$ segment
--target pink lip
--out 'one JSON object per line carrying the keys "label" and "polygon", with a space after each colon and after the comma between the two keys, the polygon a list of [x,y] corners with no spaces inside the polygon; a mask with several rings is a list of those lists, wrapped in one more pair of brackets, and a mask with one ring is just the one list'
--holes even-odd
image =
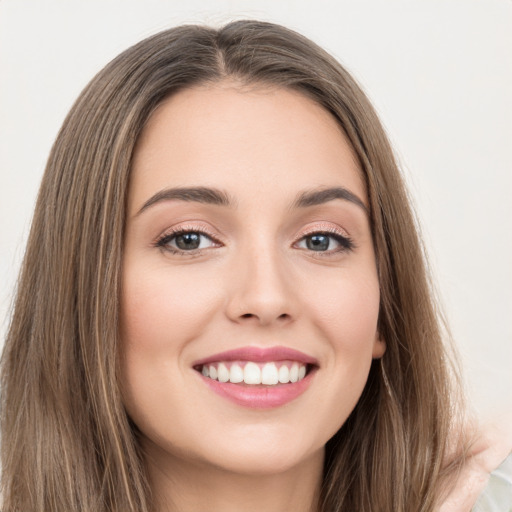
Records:
{"label": "pink lip", "polygon": [[[198,375],[207,386],[217,394],[243,407],[261,409],[278,407],[286,404],[297,398],[309,388],[317,368],[310,369],[309,373],[301,380],[295,383],[281,384],[270,386],[250,386],[242,384],[224,383],[205,377],[198,372]],[[212,356],[196,361],[193,365],[196,369],[205,364],[222,361],[242,361],[265,362],[285,360],[291,360],[317,366],[318,364],[316,359],[296,350],[283,347],[260,348],[256,347],[244,347],[242,348],[216,354]]]}
{"label": "pink lip", "polygon": [[315,373],[313,370],[301,380],[295,383],[283,384],[260,387],[229,383],[223,383],[198,374],[206,385],[217,394],[243,407],[261,409],[278,407],[290,402],[306,391],[310,384]]}
{"label": "pink lip", "polygon": [[291,360],[307,364],[319,365],[316,359],[302,352],[282,346],[278,346],[267,348],[255,347],[249,346],[215,354],[206,358],[197,361],[193,363],[193,367],[215,362],[240,360],[242,361],[265,362]]}

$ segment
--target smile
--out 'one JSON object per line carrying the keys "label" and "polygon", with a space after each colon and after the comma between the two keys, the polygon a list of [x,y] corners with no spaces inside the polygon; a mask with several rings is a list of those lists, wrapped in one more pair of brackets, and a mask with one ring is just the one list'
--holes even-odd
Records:
{"label": "smile", "polygon": [[202,375],[209,378],[223,383],[228,382],[236,384],[243,383],[247,385],[266,385],[271,386],[279,384],[285,384],[298,382],[305,377],[307,370],[307,365],[303,363],[290,361],[280,361],[263,363],[238,361],[234,362],[224,362],[208,364],[203,365],[201,369]]}
{"label": "smile", "polygon": [[315,359],[301,352],[283,347],[262,348],[254,347],[245,347],[212,356],[194,363],[193,367],[208,387],[216,393],[238,405],[251,408],[269,408],[281,406],[300,396],[309,386],[315,372],[318,368],[318,363]]}

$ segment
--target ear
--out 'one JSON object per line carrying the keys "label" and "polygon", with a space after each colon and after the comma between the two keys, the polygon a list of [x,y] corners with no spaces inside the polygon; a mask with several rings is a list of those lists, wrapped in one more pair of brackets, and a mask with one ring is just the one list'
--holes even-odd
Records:
{"label": "ear", "polygon": [[381,336],[379,332],[377,330],[376,334],[373,347],[372,354],[372,358],[375,359],[381,359],[384,354],[386,350],[386,344],[384,340]]}

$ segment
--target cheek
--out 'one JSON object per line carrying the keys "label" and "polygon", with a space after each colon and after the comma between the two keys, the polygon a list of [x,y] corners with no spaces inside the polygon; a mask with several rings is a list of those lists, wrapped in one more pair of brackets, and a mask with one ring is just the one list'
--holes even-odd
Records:
{"label": "cheek", "polygon": [[[156,426],[175,424],[177,419],[173,413],[184,398],[181,390],[185,389],[187,374],[190,370],[185,364],[183,355],[190,343],[203,334],[206,326],[211,323],[219,297],[216,285],[201,287],[203,276],[198,273],[191,277],[191,273],[169,268],[164,265],[153,266],[149,264],[139,265],[127,261],[124,266],[121,298],[120,325],[121,344],[120,349],[121,377],[123,400],[128,413],[142,431],[157,439],[160,434]],[[166,409],[161,404],[169,404]]]}
{"label": "cheek", "polygon": [[[333,402],[331,406],[334,415],[339,417],[333,418],[336,424],[344,421],[356,403],[365,386],[376,347],[379,343],[377,331],[380,297],[377,277],[370,272],[353,274],[345,279],[331,280],[331,285],[313,295],[310,302],[312,314],[317,331],[320,335],[328,354],[327,363]],[[338,282],[338,286],[332,286],[332,282]]]}
{"label": "cheek", "polygon": [[181,272],[164,267],[156,269],[152,268],[140,269],[128,266],[125,270],[121,306],[121,330],[124,349],[148,352],[176,351],[185,343],[201,333],[213,315],[218,298],[217,288],[213,283],[205,287],[203,283],[212,281],[199,273],[191,279],[188,272]]}
{"label": "cheek", "polygon": [[317,320],[318,327],[323,330],[334,345],[350,352],[359,352],[369,348],[371,350],[376,339],[380,297],[378,282],[376,276],[363,274],[352,276],[348,279],[340,279],[336,285],[337,281],[333,279],[324,292],[317,292],[310,303],[315,310],[314,316]]}
{"label": "cheek", "polygon": [[325,371],[328,377],[323,384],[325,392],[324,403],[319,403],[314,413],[319,417],[326,418],[323,428],[326,438],[330,438],[344,423],[357,404],[367,381],[373,357],[374,346],[378,343],[377,327],[380,294],[377,277],[368,279],[368,275],[357,279],[345,280],[341,286],[330,289],[330,293],[317,294],[314,301],[316,308],[313,315],[317,330],[321,333],[328,355]]}

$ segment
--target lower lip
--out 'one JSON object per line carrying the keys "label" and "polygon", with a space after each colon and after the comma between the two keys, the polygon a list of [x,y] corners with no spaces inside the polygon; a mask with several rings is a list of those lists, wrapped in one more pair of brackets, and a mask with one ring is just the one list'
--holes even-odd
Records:
{"label": "lower lip", "polygon": [[278,407],[287,404],[298,397],[305,392],[311,383],[313,377],[314,371],[312,371],[301,380],[295,383],[280,384],[269,386],[251,386],[229,383],[230,382],[223,383],[213,379],[199,375],[208,387],[219,395],[233,402],[238,405],[249,408],[261,409]]}

